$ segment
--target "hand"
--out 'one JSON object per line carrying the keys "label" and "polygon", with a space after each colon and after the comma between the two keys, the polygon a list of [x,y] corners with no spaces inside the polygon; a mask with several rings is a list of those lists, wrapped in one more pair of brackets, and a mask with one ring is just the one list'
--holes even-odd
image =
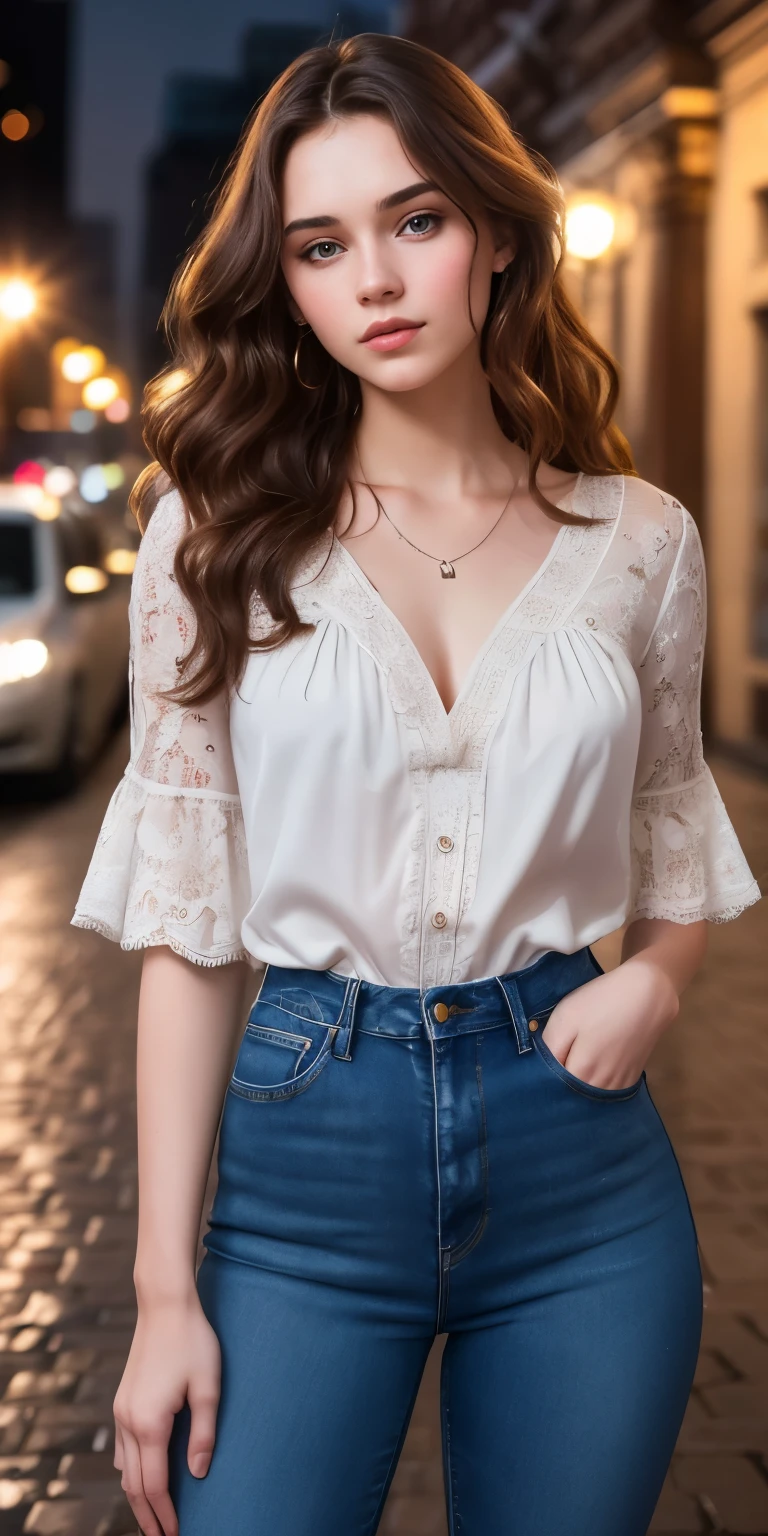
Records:
{"label": "hand", "polygon": [[659,965],[636,955],[608,972],[580,986],[559,1001],[550,1015],[544,1030],[548,1049],[570,1073],[591,1085],[611,1089],[627,1088],[638,1080],[657,1041],[679,1012],[679,996],[669,976]]}
{"label": "hand", "polygon": [[168,1447],[174,1416],[188,1399],[192,1415],[187,1457],[191,1473],[201,1477],[208,1471],[215,1441],[215,1424],[220,1391],[220,1347],[215,1333],[208,1322],[195,1292],[188,1301],[168,1302],[140,1311],[129,1356],[114,1402],[116,1436],[114,1465],[122,1472],[122,1486],[144,1536],[178,1536],[178,1521],[168,1488]]}

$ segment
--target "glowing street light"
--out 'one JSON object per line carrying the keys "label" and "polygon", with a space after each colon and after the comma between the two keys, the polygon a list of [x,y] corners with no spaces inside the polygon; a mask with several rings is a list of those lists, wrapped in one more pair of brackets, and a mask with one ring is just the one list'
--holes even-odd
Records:
{"label": "glowing street light", "polygon": [[37,307],[37,300],[35,291],[32,285],[24,279],[18,278],[13,278],[0,283],[0,314],[9,322],[21,321],[30,317],[35,311]]}
{"label": "glowing street light", "polygon": [[567,211],[565,232],[566,246],[568,253],[584,260],[593,260],[604,254],[613,243],[616,230],[616,221],[613,213],[607,205],[593,200],[585,200],[573,204]]}
{"label": "glowing street light", "polygon": [[120,392],[119,384],[116,380],[108,375],[103,375],[91,379],[84,385],[82,393],[83,405],[92,410],[103,410],[117,398]]}
{"label": "glowing street light", "polygon": [[83,565],[77,565],[68,569],[64,577],[66,589],[74,595],[84,595],[102,591],[108,584],[108,575],[104,570],[98,567]]}
{"label": "glowing street light", "polygon": [[104,367],[105,359],[104,353],[98,348],[94,346],[83,346],[74,349],[66,353],[60,364],[62,376],[68,381],[74,383],[84,383],[99,374]]}

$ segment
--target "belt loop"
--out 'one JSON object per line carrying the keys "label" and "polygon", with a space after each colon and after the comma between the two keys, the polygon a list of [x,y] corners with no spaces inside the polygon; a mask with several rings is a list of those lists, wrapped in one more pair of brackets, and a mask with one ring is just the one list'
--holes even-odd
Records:
{"label": "belt loop", "polygon": [[332,1053],[336,1059],[348,1061],[352,1060],[351,1049],[351,1038],[354,1021],[355,1008],[362,978],[356,977],[348,977],[344,997],[338,1021],[334,1029],[332,1048]]}
{"label": "belt loop", "polygon": [[511,975],[496,976],[508,1006],[515,1031],[519,1053],[531,1050],[532,1046],[526,1014],[521,1000],[518,985]]}

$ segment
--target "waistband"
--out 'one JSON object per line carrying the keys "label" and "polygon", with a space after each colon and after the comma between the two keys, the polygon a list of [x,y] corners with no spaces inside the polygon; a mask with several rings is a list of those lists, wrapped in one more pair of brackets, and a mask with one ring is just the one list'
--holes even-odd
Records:
{"label": "waistband", "polygon": [[549,1012],[564,995],[604,972],[587,945],[570,954],[549,950],[528,967],[502,975],[422,989],[378,984],[332,971],[267,965],[253,1009],[262,1001],[273,1001],[293,1014],[327,1026],[333,1033],[333,1055],[350,1061],[352,1030],[395,1039],[413,1039],[428,1034],[435,1040],[513,1025],[520,1052],[532,1048],[528,1022]]}

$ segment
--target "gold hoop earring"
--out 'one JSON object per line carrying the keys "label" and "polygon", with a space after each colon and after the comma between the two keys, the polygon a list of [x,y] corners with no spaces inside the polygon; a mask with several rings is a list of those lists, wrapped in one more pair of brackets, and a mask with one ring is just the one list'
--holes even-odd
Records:
{"label": "gold hoop earring", "polygon": [[302,379],[299,372],[299,351],[304,332],[300,332],[295,349],[293,363],[295,375],[300,385],[306,389],[316,389],[320,387],[319,385],[311,385]]}

